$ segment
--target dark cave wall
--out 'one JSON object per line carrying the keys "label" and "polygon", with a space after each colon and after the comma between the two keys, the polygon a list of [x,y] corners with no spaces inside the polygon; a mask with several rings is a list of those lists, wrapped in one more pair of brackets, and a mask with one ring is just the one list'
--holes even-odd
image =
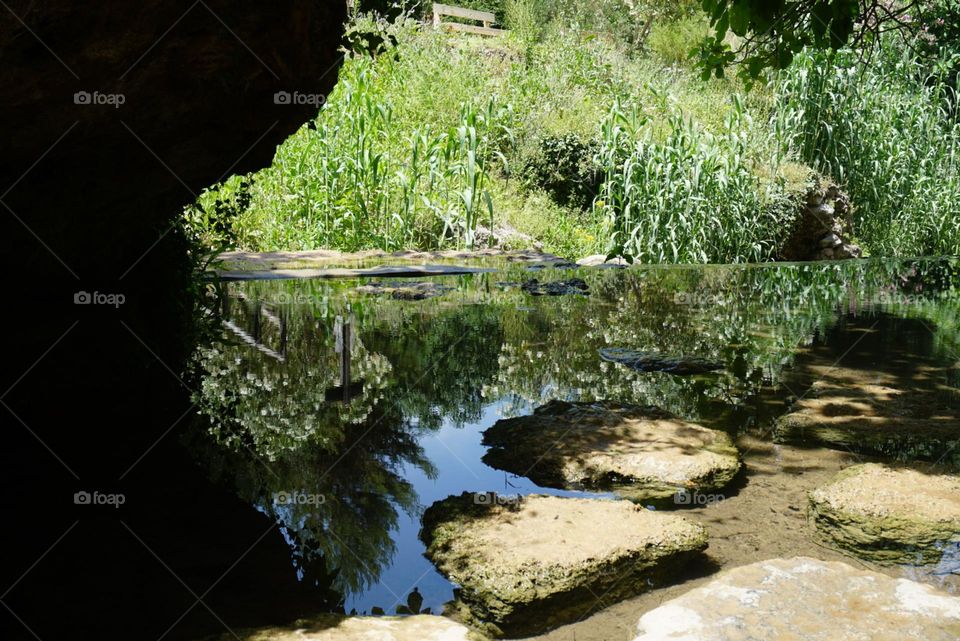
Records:
{"label": "dark cave wall", "polygon": [[[235,1],[223,0],[109,0],[98,2],[12,0],[0,12],[0,120],[7,131],[0,156],[3,201],[23,223],[9,237],[21,265],[45,274],[84,279],[118,279],[153,243],[179,209],[204,187],[231,173],[247,172],[269,164],[277,145],[317,111],[309,104],[277,104],[275,93],[326,94],[336,81],[345,2],[332,0]],[[90,102],[74,97],[85,91]]]}
{"label": "dark cave wall", "polygon": [[[219,613],[233,608],[231,626],[285,622],[321,607],[323,596],[303,590],[293,575],[274,570],[289,567],[289,550],[278,533],[264,534],[270,523],[227,490],[208,483],[180,439],[191,422],[190,395],[194,382],[181,376],[192,345],[194,287],[184,241],[170,225],[199,191],[229,174],[249,172],[269,164],[279,143],[317,113],[315,106],[274,101],[275,93],[326,94],[336,82],[345,9],[343,0],[103,0],[99,2],[8,0],[0,8],[0,252],[4,267],[3,307],[11,327],[4,336],[0,417],[0,463],[6,487],[26,490],[2,493],[0,508],[16,522],[3,548],[0,581],[16,588],[5,595],[0,620],[6,638],[157,638],[188,639],[223,631],[221,622],[202,606],[190,610],[191,596],[166,568],[174,568],[198,594],[217,586],[205,599]],[[122,492],[128,499],[122,508],[104,511],[74,503],[76,491]],[[79,291],[123,294],[124,305],[76,305],[73,298]],[[74,100],[77,92],[87,92],[91,100]],[[62,534],[54,549],[32,566]]]}

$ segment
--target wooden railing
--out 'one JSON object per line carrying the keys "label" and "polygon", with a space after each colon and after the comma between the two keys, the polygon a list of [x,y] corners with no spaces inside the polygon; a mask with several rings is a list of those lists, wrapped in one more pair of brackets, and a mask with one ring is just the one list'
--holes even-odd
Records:
{"label": "wooden railing", "polygon": [[[498,36],[504,34],[504,30],[492,27],[495,22],[495,17],[493,13],[463,8],[455,6],[433,3],[433,28],[491,36]],[[482,26],[457,22],[442,22],[442,16],[452,17],[481,22]]]}

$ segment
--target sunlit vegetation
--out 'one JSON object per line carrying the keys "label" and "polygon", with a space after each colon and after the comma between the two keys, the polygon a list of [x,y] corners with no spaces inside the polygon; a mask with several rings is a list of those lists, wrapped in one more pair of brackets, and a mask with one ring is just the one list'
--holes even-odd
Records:
{"label": "sunlit vegetation", "polygon": [[[834,179],[852,196],[854,238],[872,255],[919,255],[960,253],[960,184],[955,160],[958,136],[953,43],[947,26],[909,43],[899,36],[871,43],[872,59],[846,49],[832,55],[803,49],[787,68],[745,88],[735,74],[702,81],[694,49],[712,31],[698,3],[536,0],[460,3],[495,12],[509,32],[506,37],[488,38],[437,32],[417,21],[429,3],[385,16],[361,13],[350,24],[349,49],[337,86],[316,118],[280,147],[272,167],[208,191],[188,214],[192,222],[214,236],[228,228],[231,247],[257,250],[473,247],[478,227],[511,227],[543,243],[544,249],[572,257],[595,253],[620,254],[647,263],[747,262],[776,259],[809,183],[817,174]],[[210,220],[217,200],[235,203],[230,220]],[[944,8],[945,25],[957,19]]]}

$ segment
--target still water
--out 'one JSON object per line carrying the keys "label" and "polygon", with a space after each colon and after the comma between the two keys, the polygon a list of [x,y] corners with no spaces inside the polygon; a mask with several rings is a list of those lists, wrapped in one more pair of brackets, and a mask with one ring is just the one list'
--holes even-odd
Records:
{"label": "still water", "polygon": [[[960,385],[960,260],[868,261],[794,265],[531,270],[519,265],[487,273],[411,279],[277,280],[228,283],[216,307],[217,338],[197,351],[193,367],[202,417],[188,443],[208,476],[278,523],[290,551],[288,564],[274,571],[295,573],[301,583],[316,590],[318,610],[403,613],[412,589],[422,595],[422,609],[440,613],[456,589],[425,560],[418,534],[422,509],[452,493],[495,491],[504,496],[534,493],[611,497],[601,493],[547,488],[484,464],[483,432],[501,418],[525,415],[552,399],[579,401],[607,400],[657,406],[693,421],[724,430],[751,451],[737,485],[784,492],[795,483],[786,464],[769,471],[764,466],[789,457],[808,460],[923,460],[951,470],[960,465],[960,449],[948,438],[875,442],[799,442],[772,429],[778,417],[815,382],[810,374],[817,363],[896,375],[917,394],[929,393],[948,406]],[[625,348],[720,362],[719,371],[690,375],[637,371],[599,357],[601,348]],[[754,516],[760,541],[744,552],[718,550],[717,564],[745,562],[788,540],[762,506]],[[757,509],[755,495],[732,488],[723,513],[748,521]],[[577,285],[561,295],[532,295],[536,288],[519,286],[535,277],[541,283],[582,278],[588,292]]]}

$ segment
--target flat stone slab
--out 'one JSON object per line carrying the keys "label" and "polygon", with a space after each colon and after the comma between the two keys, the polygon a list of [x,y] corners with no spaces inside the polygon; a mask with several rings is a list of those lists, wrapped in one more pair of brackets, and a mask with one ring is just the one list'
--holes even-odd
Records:
{"label": "flat stone slab", "polygon": [[522,291],[534,296],[539,296],[546,295],[550,296],[573,295],[589,295],[589,288],[587,284],[584,280],[577,278],[570,279],[541,282],[537,279],[531,279],[522,283],[521,286]]}
{"label": "flat stone slab", "polygon": [[[384,617],[323,615],[318,617],[300,621],[291,626],[263,628],[238,632],[241,641],[484,641],[484,637],[462,625],[442,616],[421,615],[401,617],[389,616]],[[210,637],[209,641],[237,641],[237,636],[229,633],[216,637]]]}
{"label": "flat stone slab", "polygon": [[530,479],[542,486],[563,489],[582,489],[609,490],[631,500],[642,501],[671,498],[679,491],[713,492],[727,485],[740,469],[738,452],[726,433],[682,420],[657,407],[626,405],[610,402],[576,403],[554,400],[536,409],[532,415],[501,420],[483,433],[483,443],[491,448],[482,458],[486,464]]}
{"label": "flat stone slab", "polygon": [[811,442],[853,451],[892,457],[898,460],[940,460],[960,466],[960,397],[956,391],[936,384],[944,376],[942,368],[919,367],[910,372],[904,364],[902,372],[846,367],[820,359],[803,366],[803,375],[815,379],[794,405],[791,412],[779,418],[774,428],[774,438],[780,442]]}
{"label": "flat stone slab", "polygon": [[338,279],[385,276],[396,277],[412,277],[485,273],[496,271],[495,268],[432,264],[422,265],[385,265],[367,268],[322,268],[275,269],[267,271],[248,270],[242,271],[219,271],[218,276],[225,281],[264,280],[301,279]]}
{"label": "flat stone slab", "polygon": [[724,364],[697,357],[677,356],[671,356],[652,351],[642,351],[626,348],[611,347],[598,349],[601,360],[618,363],[636,371],[647,372],[665,372],[677,375],[689,375],[707,373],[725,368]]}
{"label": "flat stone slab", "polygon": [[489,633],[516,636],[536,633],[583,616],[596,606],[598,594],[608,603],[631,596],[671,579],[687,563],[708,546],[704,527],[677,515],[647,510],[627,501],[569,498],[539,495],[515,497],[509,502],[489,500],[490,495],[466,493],[436,502],[424,513],[421,537],[427,547],[426,554],[442,573],[461,586],[460,599],[474,621],[482,622]]}
{"label": "flat stone slab", "polygon": [[851,467],[841,472],[829,483],[810,493],[809,513],[819,531],[838,547],[848,552],[875,562],[889,564],[925,564],[940,563],[945,554],[950,562],[957,563],[955,552],[960,544],[960,476],[935,474],[904,467],[892,467],[871,463]]}
{"label": "flat stone slab", "polygon": [[406,282],[402,283],[373,282],[354,288],[357,293],[379,296],[387,296],[400,300],[422,300],[442,295],[454,289],[453,287],[433,282]]}
{"label": "flat stone slab", "polygon": [[960,637],[960,599],[937,590],[930,586],[905,579],[895,579],[879,573],[861,570],[840,562],[828,562],[805,557],[758,562],[724,571],[711,581],[644,614],[638,624],[639,634],[633,641],[954,641]]}
{"label": "flat stone slab", "polygon": [[568,262],[552,254],[532,250],[522,251],[507,251],[490,249],[469,251],[452,250],[387,252],[376,250],[345,252],[321,249],[302,251],[252,252],[238,251],[224,252],[217,257],[221,267],[216,271],[223,280],[235,280],[282,278],[347,278],[369,275],[387,275],[460,274],[494,270],[504,265],[516,264],[547,267]]}

